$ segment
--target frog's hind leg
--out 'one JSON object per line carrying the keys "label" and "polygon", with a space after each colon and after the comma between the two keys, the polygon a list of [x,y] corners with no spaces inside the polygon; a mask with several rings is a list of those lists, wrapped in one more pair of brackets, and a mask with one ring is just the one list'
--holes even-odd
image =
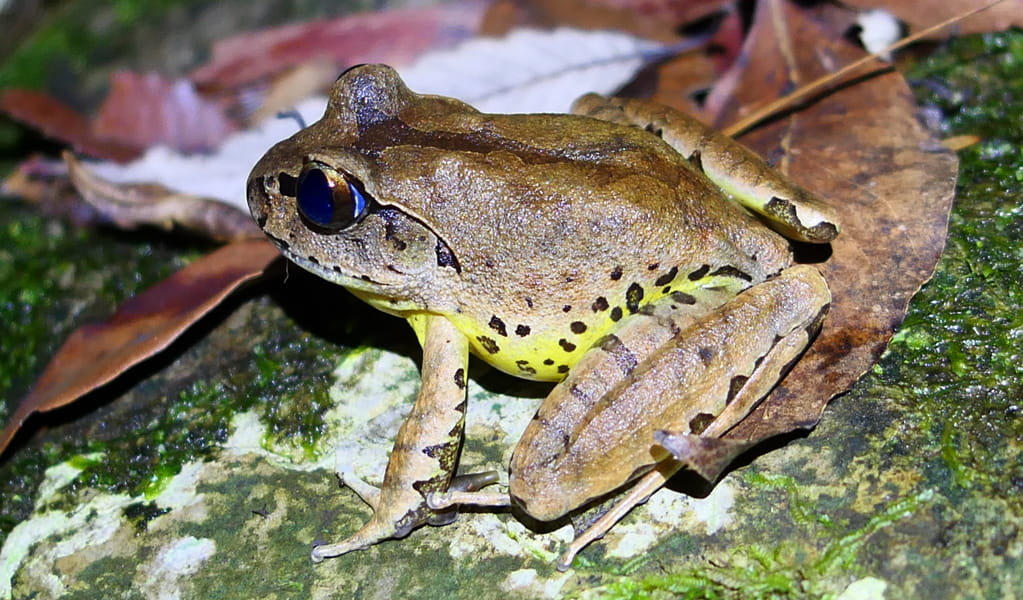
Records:
{"label": "frog's hind leg", "polygon": [[[519,462],[520,478],[514,478],[511,493],[521,504],[556,514],[586,503],[591,495],[607,493],[630,473],[641,475],[625,496],[606,513],[584,528],[559,561],[559,568],[567,569],[576,554],[589,543],[604,536],[611,527],[635,506],[644,502],[682,467],[691,468],[713,482],[734,458],[752,446],[753,441],[720,439],[722,435],[746,417],[804,351],[823,319],[831,298],[824,280],[814,268],[800,265],[751,288],[686,328],[632,369],[635,377],[616,386],[585,415],[584,426],[561,430],[573,438],[556,451],[534,444]],[[560,497],[549,497],[543,488],[558,480]],[[614,444],[596,448],[602,436],[614,436]],[[613,434],[609,426],[628,433]]]}
{"label": "frog's hind leg", "polygon": [[447,490],[455,469],[464,427],[466,388],[465,370],[468,356],[468,345],[464,336],[447,319],[431,315],[418,324],[417,331],[422,331],[423,354],[422,385],[413,408],[400,429],[388,463],[383,482],[379,490],[360,480],[343,475],[344,481],[374,509],[373,516],[357,533],[339,543],[318,545],[311,551],[314,562],[365,548],[382,540],[403,537],[416,527],[426,523],[440,523],[452,520],[453,515],[439,514],[427,505],[425,497],[433,492]]}

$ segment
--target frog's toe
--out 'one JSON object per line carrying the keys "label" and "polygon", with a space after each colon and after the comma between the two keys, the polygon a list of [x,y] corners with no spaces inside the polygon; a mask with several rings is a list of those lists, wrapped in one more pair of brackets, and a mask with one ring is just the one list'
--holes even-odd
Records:
{"label": "frog's toe", "polygon": [[354,492],[368,505],[375,511],[379,504],[380,492],[379,488],[368,483],[362,479],[355,475],[353,471],[339,469],[336,474],[341,485],[350,489]]}

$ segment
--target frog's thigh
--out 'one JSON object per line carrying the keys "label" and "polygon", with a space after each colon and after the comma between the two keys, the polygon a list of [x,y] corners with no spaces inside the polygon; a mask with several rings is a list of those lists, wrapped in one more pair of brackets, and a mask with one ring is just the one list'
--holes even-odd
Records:
{"label": "frog's thigh", "polygon": [[[525,511],[537,519],[551,520],[620,487],[669,455],[655,443],[655,430],[701,433],[722,412],[737,423],[735,411],[726,408],[737,399],[746,413],[768,391],[782,371],[793,356],[792,346],[800,352],[817,328],[831,298],[822,276],[811,266],[795,266],[768,281],[749,288],[726,303],[679,330],[662,332],[663,342],[638,354],[628,341],[636,337],[629,322],[613,336],[592,348],[567,378],[546,399],[515,450],[510,467],[510,494]],[[743,390],[754,390],[759,396],[750,402]]]}

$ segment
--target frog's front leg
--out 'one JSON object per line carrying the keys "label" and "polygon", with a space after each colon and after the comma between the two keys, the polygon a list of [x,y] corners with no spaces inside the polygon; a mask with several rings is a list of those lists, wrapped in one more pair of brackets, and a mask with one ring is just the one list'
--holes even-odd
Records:
{"label": "frog's front leg", "polygon": [[353,481],[355,490],[374,510],[372,518],[356,533],[340,543],[315,546],[311,558],[316,562],[353,551],[365,549],[384,539],[404,537],[414,528],[425,523],[450,520],[427,506],[425,498],[429,493],[447,491],[454,471],[463,434],[466,396],[466,372],[468,345],[465,337],[444,317],[422,315],[410,318],[423,346],[422,385],[413,408],[400,429],[379,491]]}

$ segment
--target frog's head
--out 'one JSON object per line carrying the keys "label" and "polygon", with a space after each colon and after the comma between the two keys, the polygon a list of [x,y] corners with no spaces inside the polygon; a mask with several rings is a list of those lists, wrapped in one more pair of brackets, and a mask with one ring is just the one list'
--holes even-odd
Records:
{"label": "frog's head", "polygon": [[470,108],[454,100],[419,95],[410,91],[391,68],[378,65],[365,65],[346,70],[335,83],[325,115],[320,121],[271,148],[252,170],[247,185],[249,209],[261,228],[290,260],[317,275],[361,293],[386,299],[397,309],[407,304],[420,308],[429,305],[430,289],[457,276],[460,270],[456,257],[428,224],[403,202],[403,197],[422,197],[427,189],[415,165],[381,167],[381,155],[407,138],[413,130],[406,123],[422,111]]}

